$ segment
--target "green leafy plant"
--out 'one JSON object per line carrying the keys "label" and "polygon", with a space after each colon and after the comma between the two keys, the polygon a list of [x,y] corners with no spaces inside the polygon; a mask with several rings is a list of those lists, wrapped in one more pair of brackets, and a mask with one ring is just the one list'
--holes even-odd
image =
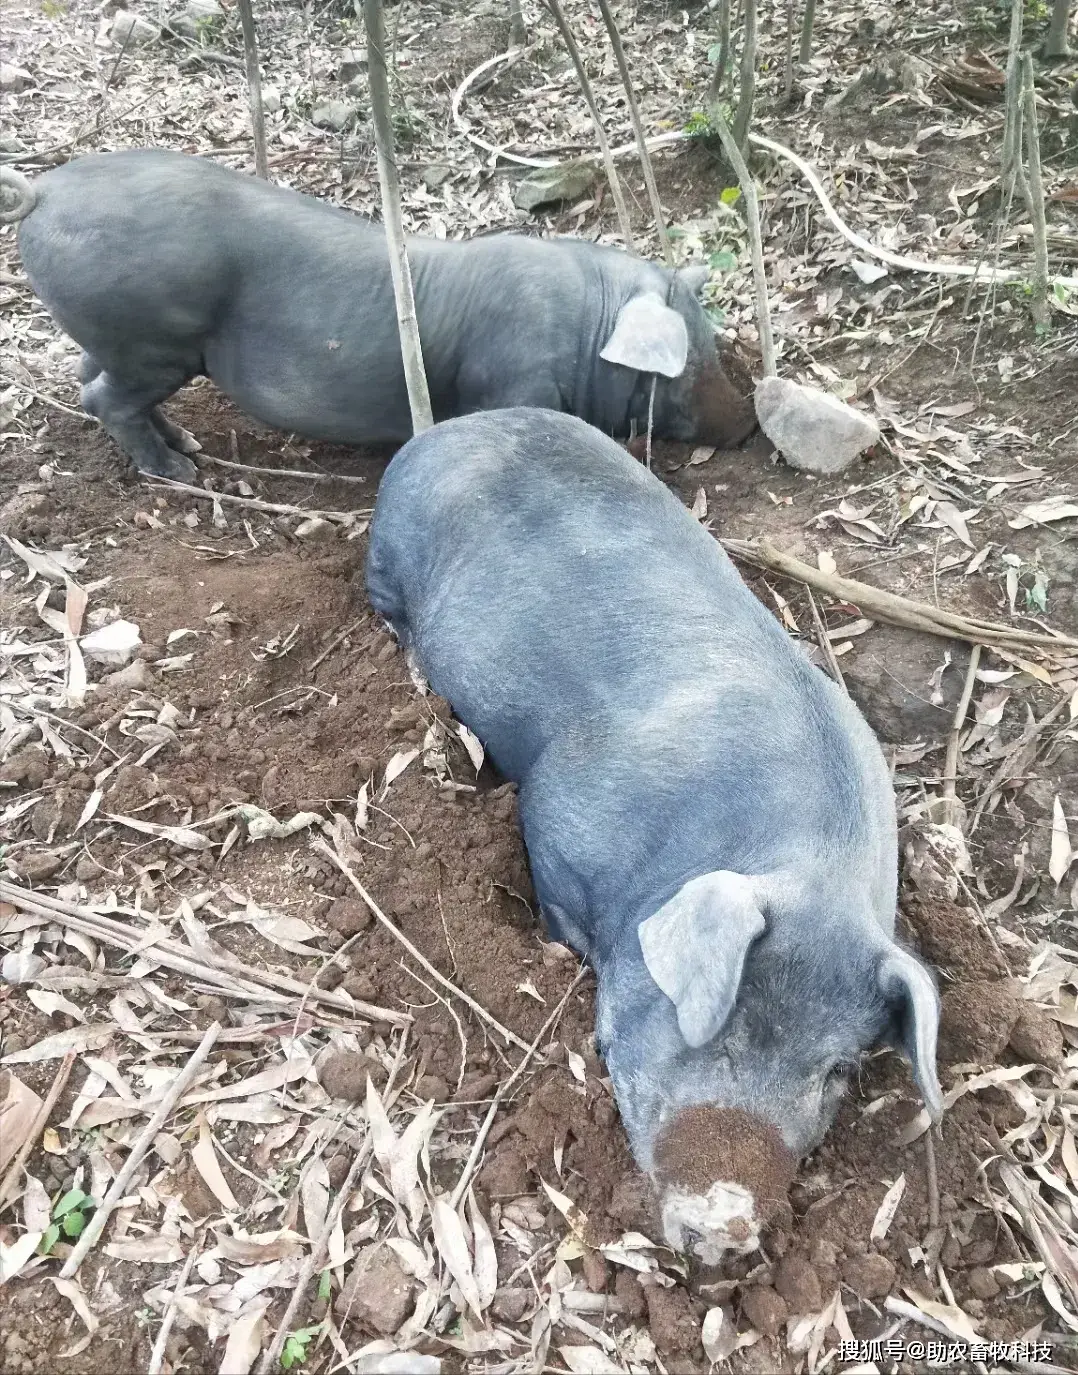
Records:
{"label": "green leafy plant", "polygon": [[38,1249],[41,1255],[49,1255],[62,1235],[72,1240],[80,1236],[90,1215],[96,1206],[93,1199],[80,1189],[76,1188],[67,1192],[57,1201],[52,1210],[52,1222],[44,1234]]}
{"label": "green leafy plant", "polygon": [[330,1269],[327,1269],[321,1272],[318,1289],[318,1295],[319,1299],[328,1302],[332,1291],[332,1277]]}
{"label": "green leafy plant", "polygon": [[321,1330],[321,1324],[306,1328],[300,1329],[289,1335],[285,1343],[280,1359],[281,1366],[286,1370],[297,1364],[301,1364],[305,1361],[307,1354],[307,1347],[310,1342]]}

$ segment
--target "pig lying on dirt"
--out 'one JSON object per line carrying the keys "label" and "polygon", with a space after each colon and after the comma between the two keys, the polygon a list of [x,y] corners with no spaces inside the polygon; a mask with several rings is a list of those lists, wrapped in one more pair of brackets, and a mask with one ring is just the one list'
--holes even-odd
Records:
{"label": "pig lying on dirt", "polygon": [[[0,211],[0,221],[22,219],[18,240],[28,279],[59,325],[84,349],[82,403],[142,472],[190,480],[195,441],[163,416],[158,405],[198,374],[206,374],[247,413],[280,429],[345,445],[405,440],[412,432],[384,231],[350,213],[202,159],[162,150],[135,150],[81,157],[31,182],[0,169],[12,208]],[[414,238],[408,247],[434,419],[506,406],[531,405],[571,412],[612,435],[627,436],[632,422],[646,428],[652,380],[655,376],[654,431],[659,437],[732,446],[756,428],[754,409],[725,373],[713,330],[696,295],[709,275],[703,266],[671,271],[613,249],[579,241],[496,235],[463,243]]]}
{"label": "pig lying on dirt", "polygon": [[896,899],[896,817],[888,769],[877,742],[851,701],[813,665],[745,586],[721,548],[659,481],[609,439],[574,418],[527,408],[451,420],[411,440],[391,462],[378,493],[366,572],[369,595],[432,686],[478,736],[501,772],[518,781],[520,814],[537,894],[550,932],[588,957],[597,975],[597,1033],[638,1162],[656,1180],[668,1242],[713,1261],[723,1250],[751,1251],[800,1157],[821,1140],[862,1051],[883,1042],[903,1045],[929,1111],[941,1109],[935,1062],[938,1004],[933,978],[893,940]]}

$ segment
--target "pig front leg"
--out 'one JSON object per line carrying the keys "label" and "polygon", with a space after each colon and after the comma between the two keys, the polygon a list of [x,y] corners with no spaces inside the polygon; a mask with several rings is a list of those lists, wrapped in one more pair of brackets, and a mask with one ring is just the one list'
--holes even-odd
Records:
{"label": "pig front leg", "polygon": [[82,404],[87,413],[97,419],[142,474],[169,478],[190,483],[197,477],[197,469],[183,450],[196,443],[192,437],[164,417],[156,406],[188,380],[185,376],[175,376],[147,384],[128,385],[99,367],[94,360],[86,357],[83,364]]}

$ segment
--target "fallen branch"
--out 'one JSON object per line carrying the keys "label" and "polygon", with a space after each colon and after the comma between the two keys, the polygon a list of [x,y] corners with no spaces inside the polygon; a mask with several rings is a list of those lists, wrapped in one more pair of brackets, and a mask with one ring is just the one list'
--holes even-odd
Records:
{"label": "fallen branch", "polygon": [[972,643],[1030,648],[1078,649],[1078,640],[1067,636],[1021,630],[1001,624],[961,616],[924,603],[916,602],[861,582],[834,574],[827,574],[790,554],[779,551],[766,541],[722,540],[723,546],[731,555],[760,567],[781,573],[841,600],[852,603],[875,619],[948,638],[964,639]]}
{"label": "fallen branch", "polygon": [[579,984],[585,973],[585,967],[581,965],[568,989],[545,1021],[521,1060],[509,1076],[499,1085],[450,1198],[450,1205],[455,1211],[464,1196],[475,1170],[484,1145],[499,1107],[511,1088],[520,1077],[540,1043],[560,1018],[570,997]]}
{"label": "fallen branch", "polygon": [[249,498],[209,491],[177,480],[155,475],[149,480],[152,487],[162,486],[168,489],[178,490],[203,500],[226,503],[271,514],[295,516],[305,519],[320,518],[344,526],[353,524],[357,517],[371,514],[373,507],[351,512],[330,511],[304,508],[289,504],[268,502],[255,498]]}
{"label": "fallen branch", "polygon": [[[267,997],[278,1003],[290,1003],[289,994],[330,1006],[350,1016],[360,1015],[371,1020],[404,1026],[412,1021],[409,1014],[370,1004],[327,989],[308,989],[308,984],[272,970],[259,970],[232,958],[219,957],[213,966],[197,958],[190,949],[167,937],[148,944],[146,933],[112,920],[92,908],[68,903],[41,893],[33,893],[0,879],[0,900],[7,901],[21,910],[41,915],[132,953],[140,952],[164,966],[216,985],[232,996]],[[250,987],[243,988],[236,980],[245,981]]]}
{"label": "fallen branch", "polygon": [[0,1182],[0,1213],[6,1208],[11,1200],[17,1187],[19,1172],[47,1124],[50,1115],[67,1082],[77,1057],[75,1052],[68,1052],[61,1063],[48,1093],[33,1120],[26,1137]]}
{"label": "fallen branch", "polygon": [[442,975],[431,963],[383,912],[371,896],[355,876],[348,864],[321,837],[312,840],[312,848],[323,854],[335,864],[345,876],[374,916],[425,970],[433,978],[444,988],[465,1003],[472,1011],[508,1041],[526,1052],[530,1049],[528,1043],[504,1026],[474,999]]}
{"label": "fallen branch", "polygon": [[221,1024],[215,1021],[207,1029],[199,1045],[175,1080],[171,1083],[157,1110],[133,1144],[126,1160],[98,1208],[94,1212],[60,1273],[60,1278],[69,1279],[76,1274],[83,1260],[102,1232],[111,1213],[124,1196],[136,1170],[169,1118],[176,1104],[187,1089],[212,1049],[221,1030]]}
{"label": "fallen branch", "polygon": [[147,1369],[147,1375],[159,1375],[164,1361],[166,1346],[177,1312],[178,1301],[182,1297],[191,1269],[201,1246],[201,1238],[196,1235],[191,1244],[185,1262],[162,1317],[161,1325],[154,1343]]}
{"label": "fallen branch", "polygon": [[201,459],[219,467],[246,473],[294,479],[315,482],[329,482],[333,481],[356,484],[366,484],[367,479],[357,476],[251,465],[232,460],[225,460],[209,454],[204,451],[199,455]]}

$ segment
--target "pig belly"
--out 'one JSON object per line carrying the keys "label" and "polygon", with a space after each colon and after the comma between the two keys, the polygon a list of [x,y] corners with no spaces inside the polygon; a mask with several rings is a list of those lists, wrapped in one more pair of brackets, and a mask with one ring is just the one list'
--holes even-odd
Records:
{"label": "pig belly", "polygon": [[354,341],[338,339],[330,332],[326,338],[292,340],[278,334],[269,347],[226,335],[206,346],[205,374],[246,413],[276,429],[327,442],[350,444],[404,441],[413,433],[402,366],[399,357],[372,356],[373,349],[361,350]]}

